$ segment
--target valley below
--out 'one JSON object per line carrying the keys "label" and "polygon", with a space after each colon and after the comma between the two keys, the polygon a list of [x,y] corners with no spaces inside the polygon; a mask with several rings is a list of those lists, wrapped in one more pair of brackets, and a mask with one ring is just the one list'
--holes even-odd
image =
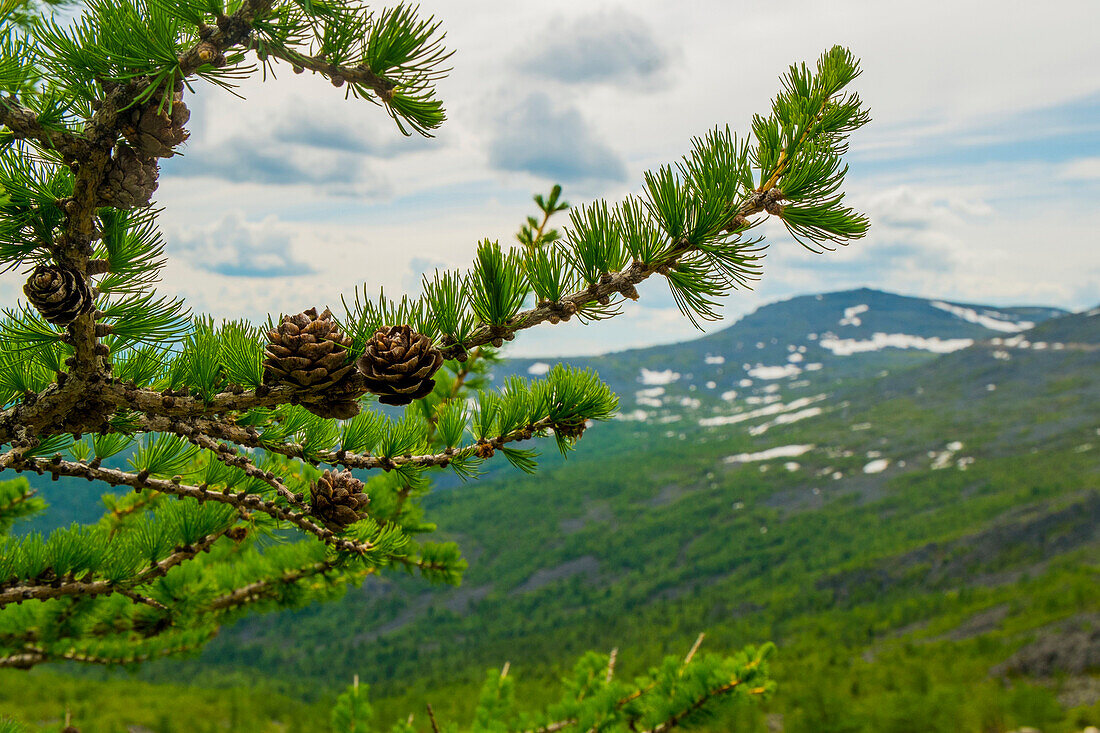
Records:
{"label": "valley below", "polygon": [[[395,721],[430,702],[440,718],[467,720],[487,669],[509,665],[524,704],[546,704],[557,681],[585,650],[618,651],[620,675],[637,674],[665,654],[683,653],[702,631],[704,651],[775,641],[778,694],[762,706],[739,708],[709,725],[712,731],[1008,731],[1028,726],[1050,733],[1077,731],[1100,722],[1100,309],[1074,314],[1048,308],[999,308],[912,298],[867,289],[797,298],[767,306],[728,327],[693,342],[563,361],[594,370],[621,396],[618,418],[592,427],[568,458],[546,447],[537,474],[526,475],[502,462],[476,482],[443,475],[423,506],[444,539],[457,541],[470,565],[460,587],[436,586],[395,573],[371,580],[332,603],[248,618],[223,632],[194,659],[157,662],[132,675],[37,669],[80,705],[77,690],[176,686],[216,721],[236,714],[236,730],[328,730],[323,707],[356,675],[369,686],[378,721]],[[32,720],[47,708],[26,694],[17,672],[0,674],[0,707]],[[542,375],[554,360],[514,359],[500,363],[493,381]],[[66,484],[44,484],[42,493],[55,507],[73,499]],[[101,512],[90,497],[66,516]]]}

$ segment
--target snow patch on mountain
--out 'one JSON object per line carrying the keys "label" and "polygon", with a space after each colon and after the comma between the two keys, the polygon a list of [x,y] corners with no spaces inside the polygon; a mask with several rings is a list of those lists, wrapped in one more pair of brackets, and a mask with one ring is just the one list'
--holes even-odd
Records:
{"label": "snow patch on mountain", "polygon": [[617,419],[627,421],[639,421],[644,422],[649,418],[649,414],[645,410],[637,409],[628,413],[620,413],[617,417]]}
{"label": "snow patch on mountain", "polygon": [[638,380],[643,384],[648,385],[667,385],[677,381],[681,378],[681,374],[670,369],[658,371],[641,368]]}
{"label": "snow patch on mountain", "polygon": [[728,456],[723,460],[727,463],[740,463],[762,461],[777,458],[791,458],[801,456],[814,448],[814,444],[808,444],[804,445],[794,444],[795,445],[780,446],[754,453],[744,453]]}
{"label": "snow patch on mountain", "polygon": [[906,334],[890,334],[875,332],[870,339],[842,339],[831,337],[820,340],[820,345],[838,356],[850,356],[854,354],[881,350],[887,348],[916,349],[939,353],[950,353],[971,346],[974,339],[961,338],[955,339],[941,339],[937,337],[923,337]]}
{"label": "snow patch on mountain", "polygon": [[[1005,338],[995,337],[990,340],[991,345],[1016,349],[1047,350],[1061,351],[1067,347],[1064,343],[1056,342],[1046,342],[1042,341],[1032,342],[1028,340],[1021,334]],[[995,351],[993,357],[1006,360],[1010,357],[1005,351]],[[998,356],[998,354],[1004,354],[1004,356]]]}
{"label": "snow patch on mountain", "polygon": [[779,425],[793,423],[822,414],[823,410],[819,407],[811,407],[797,412],[785,413],[780,414],[772,420],[753,427],[749,430],[750,434],[755,436],[763,434],[772,427]]}
{"label": "snow patch on mountain", "polygon": [[931,306],[949,313],[965,321],[979,325],[989,329],[1009,333],[1027,330],[1034,327],[1035,323],[1028,321],[1012,321],[1004,314],[990,310],[985,310],[980,314],[972,309],[939,301],[931,301]]}
{"label": "snow patch on mountain", "polygon": [[957,452],[961,451],[964,446],[962,442],[958,441],[952,441],[946,445],[944,451],[928,451],[928,457],[932,459],[931,466],[932,470],[939,470],[947,468],[951,465]]}
{"label": "snow patch on mountain", "polygon": [[797,366],[793,364],[789,364],[769,366],[761,364],[755,366],[747,370],[748,374],[752,377],[763,380],[773,380],[794,377],[800,374],[802,370]]}
{"label": "snow patch on mountain", "polygon": [[858,316],[863,313],[869,311],[869,305],[863,304],[844,309],[844,316],[839,322],[839,326],[860,326],[862,322]]}
{"label": "snow patch on mountain", "polygon": [[[701,418],[697,423],[703,427],[713,427],[734,424],[761,417],[766,417],[788,412],[804,410],[819,401],[826,398],[827,394],[820,394],[810,397],[799,398],[789,403],[776,402],[751,411],[727,415],[705,418]],[[747,398],[746,402],[751,403],[760,401],[765,398]]]}
{"label": "snow patch on mountain", "polygon": [[866,474],[874,474],[883,472],[888,467],[890,463],[889,459],[879,458],[867,463],[863,468],[863,472]]}

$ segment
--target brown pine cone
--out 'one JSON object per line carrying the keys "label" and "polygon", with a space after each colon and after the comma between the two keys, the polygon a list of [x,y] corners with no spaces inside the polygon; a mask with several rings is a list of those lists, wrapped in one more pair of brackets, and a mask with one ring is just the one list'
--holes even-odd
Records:
{"label": "brown pine cone", "polygon": [[579,439],[587,427],[587,421],[578,419],[567,423],[561,423],[554,426],[554,432],[563,437],[573,439]]}
{"label": "brown pine cone", "polygon": [[104,183],[100,190],[101,203],[117,208],[126,209],[147,205],[158,186],[159,168],[155,158],[141,156],[125,143],[119,143],[115,149],[113,158],[106,171]]}
{"label": "brown pine cone", "polygon": [[363,354],[356,363],[368,389],[378,395],[380,403],[391,405],[404,405],[424,397],[434,389],[435,381],[431,378],[443,363],[442,352],[433,346],[430,338],[413,330],[407,324],[378,329],[367,344]]}
{"label": "brown pine cone", "polygon": [[350,470],[337,471],[325,470],[311,487],[311,501],[313,514],[330,524],[342,529],[358,521],[366,516],[365,510],[369,503],[369,497],[362,491],[364,484],[353,476]]}
{"label": "brown pine cone", "polygon": [[278,327],[268,332],[269,342],[265,349],[264,372],[264,384],[281,384],[313,391],[325,390],[344,380],[352,371],[353,365],[347,363],[351,339],[339,331],[327,308],[319,315],[314,307],[295,316],[284,316]]}
{"label": "brown pine cone", "polygon": [[63,326],[67,325],[92,308],[93,301],[88,284],[79,273],[67,268],[49,265],[40,265],[35,268],[23,289],[30,303],[36,307],[47,321],[53,324]]}
{"label": "brown pine cone", "polygon": [[188,139],[189,133],[184,127],[190,117],[190,112],[183,100],[182,92],[176,92],[173,96],[170,113],[167,104],[162,105],[158,94],[146,107],[132,110],[129,124],[122,132],[138,154],[143,157],[162,158],[173,156],[174,148]]}

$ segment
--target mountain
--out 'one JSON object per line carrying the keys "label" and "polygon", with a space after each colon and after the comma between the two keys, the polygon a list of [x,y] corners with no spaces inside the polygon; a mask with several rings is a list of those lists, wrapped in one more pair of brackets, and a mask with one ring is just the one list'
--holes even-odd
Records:
{"label": "mountain", "polygon": [[[664,386],[669,394],[696,393],[691,396],[709,403],[731,389],[752,395],[772,383],[807,382],[818,387],[873,375],[884,369],[907,368],[996,336],[1010,337],[1055,317],[1067,315],[1062,309],[1042,307],[999,308],[910,297],[865,289],[798,297],[764,306],[721,331],[691,341],[594,357],[565,359],[569,364],[593,368],[624,398],[641,387]],[[518,359],[509,361],[498,373],[501,378],[513,373],[536,376],[550,366],[545,360]]]}
{"label": "mountain", "polygon": [[[586,649],[620,648],[620,673],[629,675],[663,654],[685,650],[701,630],[716,650],[774,639],[781,651],[775,667],[781,691],[767,707],[713,722],[714,731],[1002,731],[1025,725],[1060,731],[1100,722],[1100,633],[1100,419],[1100,309],[1074,315],[1047,308],[993,308],[859,290],[797,298],[764,307],[729,327],[695,341],[567,361],[594,368],[621,394],[621,418],[592,428],[567,461],[550,452],[534,477],[499,466],[483,481],[441,489],[427,499],[428,516],[462,546],[471,566],[461,588],[431,588],[415,577],[370,582],[338,602],[248,619],[223,633],[196,661],[157,664],[142,673],[148,678],[215,686],[246,679],[306,697],[345,684],[353,673],[370,683],[380,719],[391,720],[430,702],[441,716],[468,714],[485,669],[510,661],[520,699],[541,702],[565,665]],[[547,360],[505,361],[495,376],[538,374]]]}

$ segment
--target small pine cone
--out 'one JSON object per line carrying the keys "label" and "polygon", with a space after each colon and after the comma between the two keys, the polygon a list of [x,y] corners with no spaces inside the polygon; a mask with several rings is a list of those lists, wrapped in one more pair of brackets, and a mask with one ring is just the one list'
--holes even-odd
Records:
{"label": "small pine cone", "polygon": [[313,391],[325,390],[344,380],[352,372],[353,366],[348,363],[348,349],[352,340],[339,331],[327,308],[319,316],[315,307],[301,313],[284,317],[278,327],[268,332],[269,342],[265,349],[264,382],[269,385],[282,384]]}
{"label": "small pine cone", "polygon": [[143,109],[134,111],[132,123],[124,133],[136,152],[142,157],[163,158],[172,156],[175,148],[181,144],[190,136],[184,126],[190,118],[190,113],[179,92],[174,94],[170,113],[166,104],[162,107],[160,98],[155,100]]}
{"label": "small pine cone", "polygon": [[583,420],[577,420],[567,423],[558,424],[554,426],[554,432],[558,435],[562,437],[574,439],[579,439],[587,427],[587,422]]}
{"label": "small pine cone", "polygon": [[426,396],[434,389],[435,381],[431,378],[443,363],[442,352],[433,346],[430,338],[413,330],[407,324],[378,329],[367,344],[363,354],[357,361],[357,366],[369,390],[379,395],[379,403],[391,405],[404,405]]}
{"label": "small pine cone", "polygon": [[159,169],[155,158],[139,156],[132,148],[125,144],[120,144],[116,146],[113,158],[107,169],[103,187],[100,192],[101,203],[121,209],[128,209],[148,204],[153,193],[158,187]]}
{"label": "small pine cone", "polygon": [[326,470],[311,487],[311,500],[313,513],[328,523],[343,529],[365,517],[365,509],[369,503],[369,497],[362,491],[364,484],[353,476],[349,470],[337,471]]}
{"label": "small pine cone", "polygon": [[35,268],[23,289],[28,299],[40,312],[47,321],[55,325],[66,326],[79,316],[91,310],[93,301],[88,284],[79,273],[70,269],[56,266],[39,265]]}

